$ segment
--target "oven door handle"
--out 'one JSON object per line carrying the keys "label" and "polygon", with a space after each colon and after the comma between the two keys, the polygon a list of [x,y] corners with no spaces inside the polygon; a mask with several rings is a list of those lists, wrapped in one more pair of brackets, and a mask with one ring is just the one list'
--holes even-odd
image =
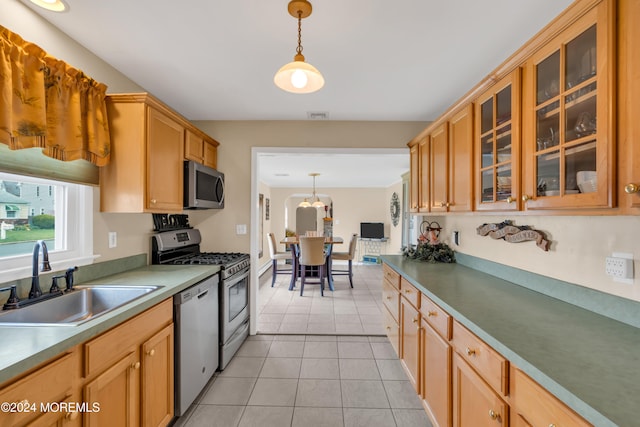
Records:
{"label": "oven door handle", "polygon": [[238,275],[229,277],[229,278],[224,279],[222,283],[223,283],[225,288],[229,288],[248,277],[249,275],[249,270],[247,269],[246,271]]}

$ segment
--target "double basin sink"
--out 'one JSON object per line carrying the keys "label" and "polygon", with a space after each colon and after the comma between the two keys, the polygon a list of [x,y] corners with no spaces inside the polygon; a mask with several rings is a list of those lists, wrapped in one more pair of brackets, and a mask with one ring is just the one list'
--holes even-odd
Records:
{"label": "double basin sink", "polygon": [[76,326],[103,315],[156,290],[159,286],[94,285],[93,285],[74,286],[74,290],[57,297],[15,310],[0,312],[0,326]]}

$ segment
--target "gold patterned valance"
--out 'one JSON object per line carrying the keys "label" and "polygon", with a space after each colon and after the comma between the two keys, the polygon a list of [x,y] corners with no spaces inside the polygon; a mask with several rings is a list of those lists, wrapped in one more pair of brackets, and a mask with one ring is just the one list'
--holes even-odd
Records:
{"label": "gold patterned valance", "polygon": [[0,142],[14,149],[42,147],[44,155],[66,161],[84,159],[98,166],[107,165],[110,157],[110,141],[105,100],[107,86],[95,81],[64,62],[50,56],[37,45],[25,41],[19,36],[0,25]]}

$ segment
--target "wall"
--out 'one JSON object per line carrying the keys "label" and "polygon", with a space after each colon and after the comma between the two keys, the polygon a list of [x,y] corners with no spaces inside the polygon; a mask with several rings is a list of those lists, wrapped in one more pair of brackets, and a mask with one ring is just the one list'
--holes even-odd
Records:
{"label": "wall", "polygon": [[[640,255],[640,216],[526,216],[508,217],[510,216],[453,215],[449,216],[427,216],[430,221],[437,220],[443,228],[444,240],[458,251],[471,255],[591,288],[640,302],[640,263],[638,259]],[[529,225],[538,230],[543,231],[552,242],[550,250],[546,252],[537,247],[534,242],[510,243],[481,236],[476,233],[476,228],[484,223],[499,223],[506,219],[514,220],[514,225]],[[612,252],[622,252],[633,253],[636,260],[634,265],[635,275],[634,284],[622,284],[605,275],[605,257],[610,256]],[[460,247],[451,245],[450,236],[453,230],[460,231]]]}

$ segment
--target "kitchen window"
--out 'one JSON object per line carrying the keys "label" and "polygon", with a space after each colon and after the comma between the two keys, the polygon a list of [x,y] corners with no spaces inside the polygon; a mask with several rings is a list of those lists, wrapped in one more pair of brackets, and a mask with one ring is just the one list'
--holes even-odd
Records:
{"label": "kitchen window", "polygon": [[[0,172],[0,283],[31,276],[32,254],[35,241],[42,240],[46,242],[53,271],[62,270],[73,266],[90,264],[93,260],[93,194],[90,186],[69,183]],[[41,187],[49,189],[41,192]]]}

